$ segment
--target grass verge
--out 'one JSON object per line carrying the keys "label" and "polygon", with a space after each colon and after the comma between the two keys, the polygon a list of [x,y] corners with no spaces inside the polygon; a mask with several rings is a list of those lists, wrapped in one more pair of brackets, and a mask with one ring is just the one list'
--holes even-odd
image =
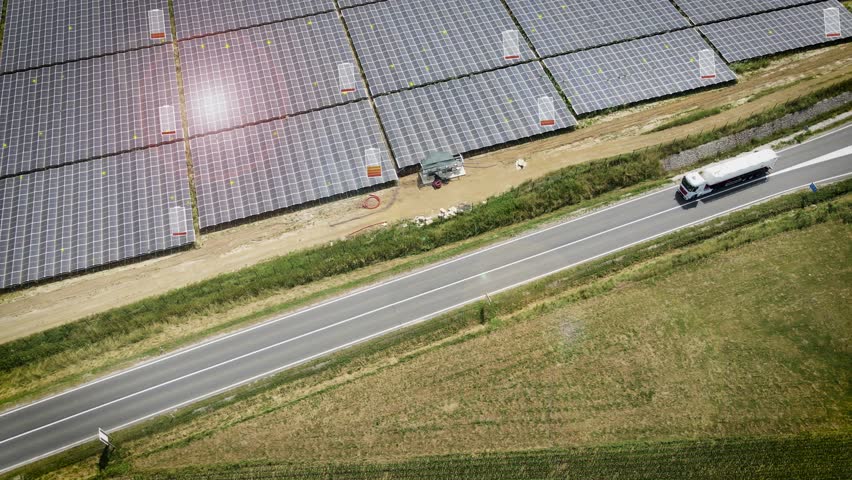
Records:
{"label": "grass verge", "polygon": [[852,436],[847,435],[815,435],[784,437],[635,443],[586,448],[554,449],[472,455],[452,455],[422,458],[393,463],[312,465],[293,463],[251,463],[221,467],[189,468],[175,471],[134,474],[131,478],[143,480],[187,479],[212,480],[245,478],[252,479],[329,480],[459,478],[474,480],[503,480],[509,478],[536,480],[563,480],[601,478],[629,480],[659,480],[692,478],[711,479],[752,478],[786,480],[793,478],[826,479],[844,479],[852,464]]}
{"label": "grass verge", "polygon": [[[140,443],[129,450],[149,456],[179,452],[186,447],[193,447],[225,430],[247,425],[253,420],[268,421],[277,411],[315,404],[322,395],[338,391],[356,379],[377,377],[395,365],[424,365],[418,359],[433,352],[449,351],[454,345],[470,345],[470,341],[491,337],[492,332],[508,331],[504,326],[523,323],[510,318],[526,311],[539,316],[565,304],[596,297],[618,288],[623,280],[642,281],[681,267],[698,263],[712,255],[780,233],[838,220],[848,222],[852,219],[852,180],[821,189],[818,193],[803,192],[776,199],[744,211],[631,248],[611,257],[599,260],[495,297],[492,304],[481,303],[285,372],[270,379],[200,403],[192,407],[115,434],[118,445]],[[18,472],[26,478],[78,462],[97,453],[98,445],[90,444],[35,464]],[[438,362],[432,357],[427,364],[444,368],[457,352],[450,352]],[[287,427],[270,428],[275,431],[303,432],[297,423],[290,422]],[[434,409],[418,406],[415,400],[413,407],[422,414],[433,415]],[[485,417],[476,425],[467,424],[468,430],[489,427]],[[472,363],[466,370],[474,373],[485,367]],[[324,418],[326,414],[301,417],[313,421]],[[554,352],[562,349],[534,348],[529,351]],[[338,408],[352,408],[353,402],[337,403]],[[319,430],[318,435],[328,438],[337,438]],[[506,348],[494,345],[493,351],[500,352]],[[376,407],[375,402],[367,401],[362,404]],[[394,426],[397,435],[406,431]],[[646,263],[660,256],[660,262]],[[612,277],[622,271],[624,278]],[[524,390],[536,392],[536,386]],[[208,454],[216,451],[204,447]]]}
{"label": "grass verge", "polygon": [[[624,188],[664,179],[659,160],[669,155],[773,120],[849,90],[852,82],[847,80],[722,128],[630,154],[566,168],[536,180],[523,184],[476,207],[469,213],[420,229],[399,224],[387,229],[333,244],[298,252],[229,274],[218,277],[27,337],[0,345],[0,368],[3,384],[18,391],[3,396],[6,404],[22,397],[22,388],[36,379],[44,378],[94,351],[102,350],[106,341],[112,348],[142,342],[161,331],[166,326],[179,324],[197,316],[216,315],[252,301],[297,286],[357,270],[381,262],[408,257],[474,238],[501,228],[520,226],[534,219],[583,203]],[[197,339],[198,334],[178,339],[169,346],[179,346]],[[64,385],[78,378],[63,378]],[[110,367],[102,366],[94,374]],[[55,388],[56,384],[44,388]]]}

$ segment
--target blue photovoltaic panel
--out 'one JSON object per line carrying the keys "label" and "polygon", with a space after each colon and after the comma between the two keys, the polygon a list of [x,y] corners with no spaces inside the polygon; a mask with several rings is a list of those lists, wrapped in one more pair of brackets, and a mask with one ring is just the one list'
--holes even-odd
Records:
{"label": "blue photovoltaic panel", "polygon": [[736,76],[723,61],[714,55],[716,62],[716,78],[702,78],[699,69],[699,51],[711,48],[695,30],[689,29],[573,53],[548,59],[545,63],[571,103],[573,110],[578,114],[582,114],[673,94],[735,80]]}
{"label": "blue photovoltaic panel", "polygon": [[164,12],[165,27],[169,25],[167,0],[136,0],[129,2],[105,0],[9,0],[0,65],[0,71],[9,72],[123,51],[135,48],[155,45],[171,40],[170,28],[165,28],[165,37],[161,39],[151,39],[148,21],[148,10],[159,9]]}
{"label": "blue photovoltaic panel", "polygon": [[[194,135],[226,129],[364,98],[366,93],[356,62],[343,27],[336,14],[330,13],[181,42],[179,46],[183,68],[190,133]],[[356,89],[354,93],[342,93],[338,73],[338,66],[344,62],[352,65]]]}
{"label": "blue photovoltaic panel", "polygon": [[278,21],[320,13],[334,11],[335,7],[332,0],[176,0],[174,7],[175,19],[178,38],[182,39],[266,24]]}
{"label": "blue photovoltaic panel", "polygon": [[[852,32],[852,14],[838,2],[832,0],[722,22],[699,27],[701,31],[719,51],[727,62],[733,62],[848,38]],[[840,37],[826,37],[823,10],[830,7],[839,9],[842,31]]]}
{"label": "blue photovoltaic panel", "polygon": [[[398,166],[402,168],[418,164],[431,152],[444,151],[452,154],[465,153],[576,125],[576,121],[569,111],[539,63],[534,62],[379,97],[375,101]],[[550,97],[555,108],[555,125],[542,127],[538,107],[538,98]]]}
{"label": "blue photovoltaic panel", "polygon": [[677,29],[690,26],[688,20],[667,0],[506,0],[509,6],[535,47],[539,55],[550,56]]}
{"label": "blue photovoltaic panel", "polygon": [[674,0],[684,13],[696,24],[708,23],[767,11],[807,3],[814,0],[686,0]]}
{"label": "blue photovoltaic panel", "polygon": [[[378,123],[368,102],[363,101],[193,139],[191,143],[200,226],[206,228],[396,180],[397,174],[384,143]],[[374,147],[381,151],[381,176],[367,177],[365,151]]]}
{"label": "blue photovoltaic panel", "polygon": [[[0,181],[0,288],[15,286],[182,246],[193,242],[192,214],[183,141],[167,145],[4,179]],[[173,236],[169,213],[174,207],[185,216],[186,235]]]}
{"label": "blue photovoltaic panel", "polygon": [[345,8],[373,3],[379,1],[386,1],[384,0],[338,0],[338,3],[341,8]]}
{"label": "blue photovoltaic panel", "polygon": [[386,1],[344,11],[345,19],[373,94],[385,93],[484,71],[534,58],[522,35],[518,33],[519,58],[505,59],[502,32],[518,29],[500,0],[435,0],[430,2]]}
{"label": "blue photovoltaic panel", "polygon": [[173,135],[163,135],[160,127],[159,106],[172,105],[177,115],[180,110],[172,45],[165,45],[0,76],[0,177],[116,153],[176,140],[182,136],[180,128]]}

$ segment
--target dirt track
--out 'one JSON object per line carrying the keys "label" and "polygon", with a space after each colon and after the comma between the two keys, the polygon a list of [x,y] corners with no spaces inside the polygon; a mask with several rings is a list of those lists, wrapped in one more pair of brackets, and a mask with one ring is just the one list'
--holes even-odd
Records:
{"label": "dirt track", "polygon": [[[575,131],[467,159],[468,176],[439,190],[418,189],[414,175],[403,178],[398,186],[378,192],[385,205],[371,213],[360,208],[363,198],[350,198],[204,235],[198,248],[40,286],[0,297],[0,343],[220,274],[231,271],[301,248],[339,239],[368,225],[435,213],[439,209],[462,203],[475,203],[527,180],[568,165],[631,151],[717,127],[755,113],[852,75],[852,44],[848,44],[805,52],[776,62],[770,67],[742,77],[736,85],[636,107],[584,122],[585,127]],[[686,110],[728,105],[738,105],[718,115],[691,124],[652,134],[641,134]],[[744,102],[754,93],[774,86],[787,84],[804,78],[808,79],[749,103]],[[527,159],[528,167],[522,171],[515,170],[514,162],[519,158]]]}

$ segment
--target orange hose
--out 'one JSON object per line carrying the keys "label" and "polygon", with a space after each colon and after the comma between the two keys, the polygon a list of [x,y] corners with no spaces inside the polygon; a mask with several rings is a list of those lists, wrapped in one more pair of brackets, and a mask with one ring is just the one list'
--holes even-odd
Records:
{"label": "orange hose", "polygon": [[[364,200],[361,207],[370,210],[377,209],[381,204],[381,199],[377,195],[371,194]],[[375,199],[375,205],[371,206],[371,200]]]}

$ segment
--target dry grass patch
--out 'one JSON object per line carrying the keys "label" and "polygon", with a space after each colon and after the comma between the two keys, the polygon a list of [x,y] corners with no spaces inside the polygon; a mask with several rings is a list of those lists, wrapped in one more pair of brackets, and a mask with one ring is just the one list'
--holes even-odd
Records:
{"label": "dry grass patch", "polygon": [[[806,230],[777,235],[665,274],[621,286],[613,293],[562,307],[541,316],[528,312],[521,318],[489,331],[373,372],[221,431],[212,431],[197,440],[133,460],[138,467],[197,465],[265,459],[324,461],[344,459],[374,461],[399,459],[419,455],[564,447],[625,441],[849,431],[849,397],[852,363],[850,306],[852,302],[852,230],[846,225],[831,223]],[[147,450],[143,440],[130,448],[138,454]]]}

